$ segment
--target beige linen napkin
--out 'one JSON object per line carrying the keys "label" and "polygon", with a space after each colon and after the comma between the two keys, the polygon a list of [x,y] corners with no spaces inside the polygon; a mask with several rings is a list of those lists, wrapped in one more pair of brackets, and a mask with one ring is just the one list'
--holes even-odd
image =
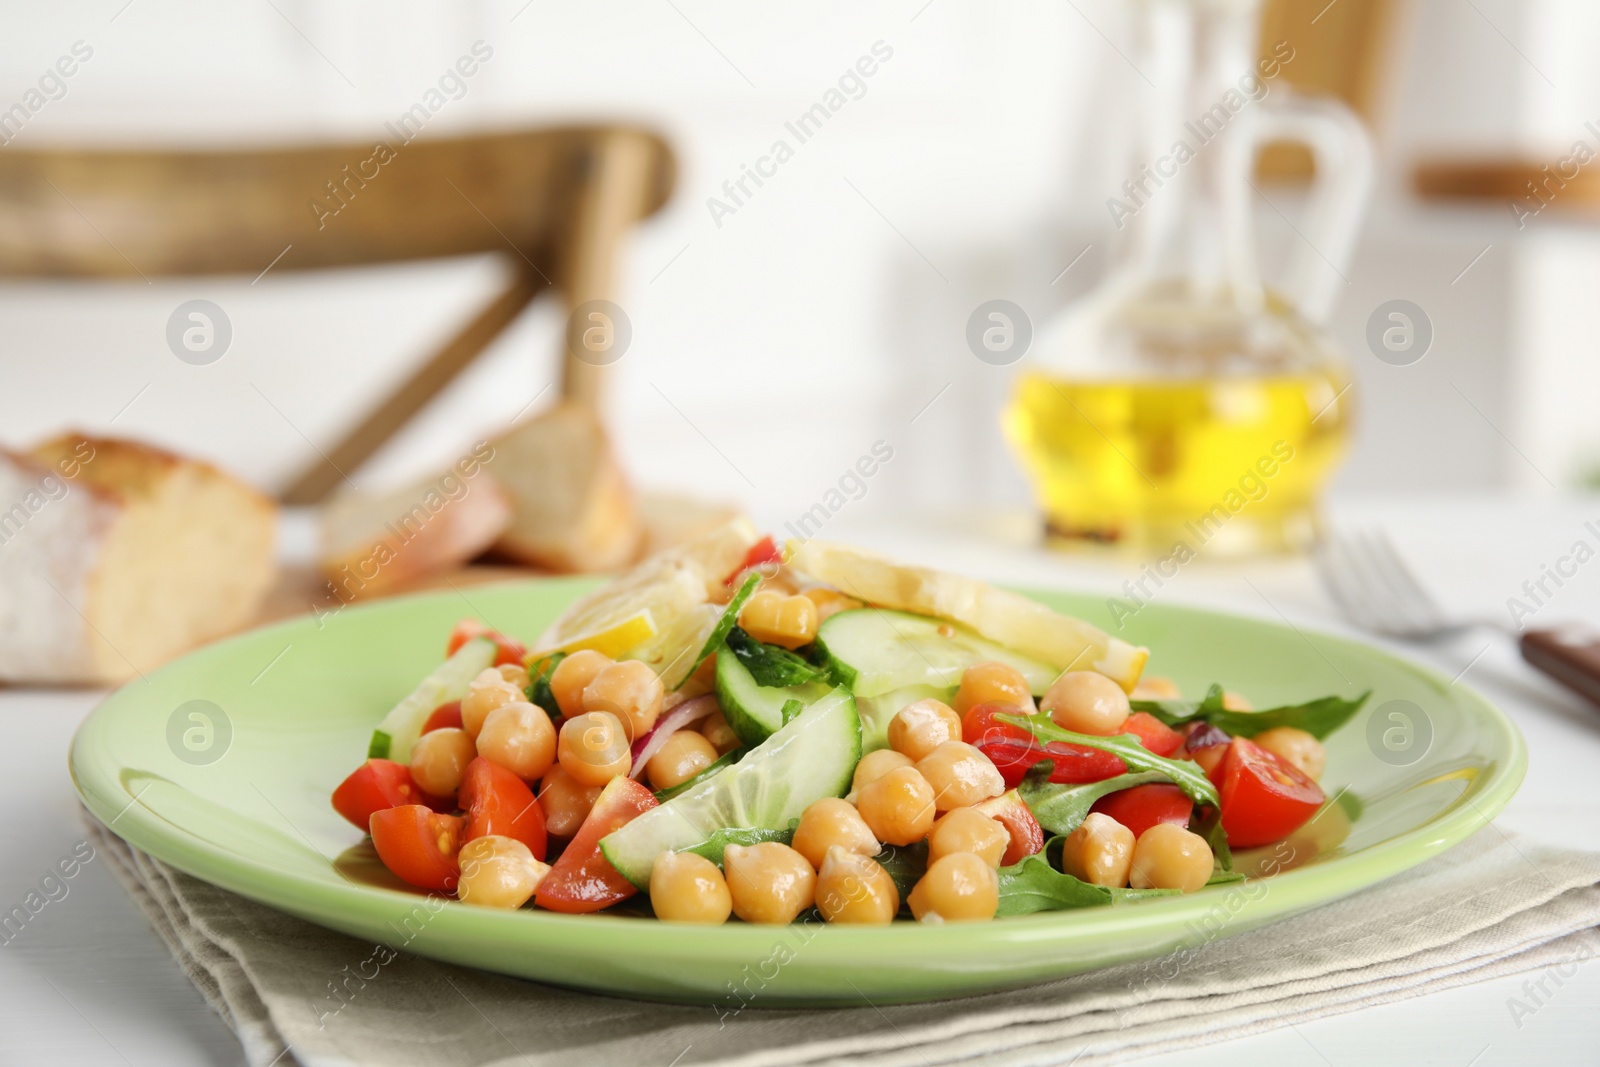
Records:
{"label": "beige linen napkin", "polygon": [[1253,932],[1206,941],[1159,959],[1124,965],[1021,990],[932,1004],[800,1011],[659,1005],[573,992],[427,960],[333,933],[192,878],[140,853],[87,817],[96,845],[197,986],[238,1035],[253,1066],[588,1067],[595,1065],[765,1067],[851,1063],[880,1067],[938,1067],[958,1063],[1014,1065],[1097,1064],[1215,1042],[1515,972],[1553,969],[1558,980],[1600,950],[1600,854],[1553,849],[1511,838],[1492,826],[1439,858],[1363,893]]}

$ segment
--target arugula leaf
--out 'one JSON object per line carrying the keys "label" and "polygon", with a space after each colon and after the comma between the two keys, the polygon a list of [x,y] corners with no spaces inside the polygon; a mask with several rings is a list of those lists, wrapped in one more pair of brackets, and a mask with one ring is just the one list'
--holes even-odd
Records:
{"label": "arugula leaf", "polygon": [[1211,884],[1221,876],[1233,874],[1231,850],[1221,824],[1220,809],[1214,807],[1202,809],[1191,817],[1189,829],[1206,840],[1214,855],[1214,867]]}
{"label": "arugula leaf", "polygon": [[655,792],[656,801],[661,804],[685,792],[709,779],[735,763],[744,755],[745,749],[739,748],[726,753],[693,777],[675,786]]}
{"label": "arugula leaf", "polygon": [[1055,869],[1046,858],[1049,848],[1048,843],[1045,851],[1025,857],[1015,865],[999,868],[999,906],[995,917],[1008,917],[1047,911],[1103,906],[1125,901],[1176,895],[1180,890],[1114,888],[1092,885]]}
{"label": "arugula leaf", "polygon": [[805,706],[799,699],[790,698],[785,700],[780,709],[781,725],[786,726],[804,710]]}
{"label": "arugula leaf", "polygon": [[753,573],[748,575],[744,583],[731,599],[701,648],[689,670],[683,674],[679,687],[691,677],[707,659],[721,647],[731,631],[736,628],[739,613],[745,603],[753,594],[761,579],[760,573]]}
{"label": "arugula leaf", "polygon": [[825,678],[825,672],[794,653],[782,648],[757,641],[735,624],[726,634],[725,645],[749,672],[759,686],[783,688]]}
{"label": "arugula leaf", "polygon": [[1370,690],[1351,700],[1332,695],[1298,705],[1286,705],[1259,711],[1231,711],[1222,706],[1222,686],[1213,684],[1200,702],[1131,700],[1132,710],[1148,712],[1170,727],[1179,727],[1195,721],[1209,722],[1233,736],[1252,737],[1269,729],[1286,726],[1304,730],[1321,740],[1350,720],[1370,697]]}
{"label": "arugula leaf", "polygon": [[894,882],[903,905],[912,889],[926,871],[928,851],[926,841],[920,841],[907,846],[885,845],[882,851],[875,857],[878,863],[885,868]]}
{"label": "arugula leaf", "polygon": [[1157,756],[1144,747],[1135,734],[1125,734],[1110,737],[1082,734],[1062,729],[1041,714],[1029,715],[997,715],[995,720],[1025,728],[1042,742],[1061,741],[1106,751],[1121,758],[1131,772],[1155,772],[1176,785],[1197,803],[1217,806],[1220,802],[1216,789],[1195,763]]}
{"label": "arugula leaf", "polygon": [[530,683],[527,689],[528,700],[546,711],[553,721],[559,723],[562,714],[550,688],[550,679],[555,670],[568,654],[564,652],[556,652],[542,658],[529,667]]}
{"label": "arugula leaf", "polygon": [[788,828],[780,829],[737,827],[722,828],[712,833],[710,837],[696,845],[683,850],[700,855],[721,866],[723,862],[725,848],[730,845],[740,845],[747,846],[769,841],[775,841],[787,844],[791,842],[798,823],[797,819],[791,821]]}
{"label": "arugula leaf", "polygon": [[1098,782],[1073,784],[1051,783],[1048,779],[1054,765],[1047,759],[1029,770],[1017,790],[1042,829],[1052,834],[1062,835],[1069,834],[1081,824],[1095,802],[1105,795],[1138,785],[1169,781],[1165,774],[1154,772],[1128,773]]}

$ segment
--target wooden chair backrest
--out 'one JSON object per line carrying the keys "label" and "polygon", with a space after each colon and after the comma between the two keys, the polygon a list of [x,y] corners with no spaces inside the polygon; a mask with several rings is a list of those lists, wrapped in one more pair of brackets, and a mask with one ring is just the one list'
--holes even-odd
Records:
{"label": "wooden chair backrest", "polygon": [[[656,133],[630,127],[574,126],[441,139],[406,138],[412,131],[390,123],[380,140],[333,145],[205,151],[30,149],[7,146],[0,154],[0,277],[124,278],[206,274],[249,274],[499,252],[515,267],[515,280],[446,346],[294,482],[283,495],[296,503],[320,499],[422,407],[545,287],[557,288],[570,308],[590,300],[611,298],[618,249],[626,229],[662,207],[676,176],[672,151]],[[582,401],[597,401],[604,368],[579,360],[569,348],[563,361],[562,393]]]}

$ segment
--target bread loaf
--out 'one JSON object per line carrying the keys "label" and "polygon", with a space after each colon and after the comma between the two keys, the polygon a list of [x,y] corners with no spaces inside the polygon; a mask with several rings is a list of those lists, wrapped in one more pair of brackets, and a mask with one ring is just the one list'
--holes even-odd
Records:
{"label": "bread loaf", "polygon": [[556,406],[516,426],[492,442],[495,456],[486,465],[512,498],[512,522],[496,546],[498,551],[519,562],[552,570],[578,572],[615,570],[631,562],[638,552],[642,529],[635,498],[598,418],[588,406],[568,402]]}
{"label": "bread loaf", "polygon": [[42,684],[114,684],[144,673],[186,650],[251,622],[274,577],[275,509],[267,497],[209,465],[129,441],[68,434],[21,454],[0,451],[0,682]]}

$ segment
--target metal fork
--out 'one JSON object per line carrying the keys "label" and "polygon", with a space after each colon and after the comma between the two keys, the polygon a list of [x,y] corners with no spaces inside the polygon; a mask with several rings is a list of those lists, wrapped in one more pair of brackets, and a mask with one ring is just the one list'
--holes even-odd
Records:
{"label": "metal fork", "polygon": [[1517,641],[1520,652],[1528,663],[1592,702],[1600,706],[1600,634],[1585,626],[1566,625],[1548,629],[1518,629],[1508,622],[1488,616],[1447,616],[1382,531],[1342,537],[1326,531],[1314,557],[1323,586],[1348,620],[1365,630],[1408,641],[1433,643],[1476,629],[1492,629]]}

